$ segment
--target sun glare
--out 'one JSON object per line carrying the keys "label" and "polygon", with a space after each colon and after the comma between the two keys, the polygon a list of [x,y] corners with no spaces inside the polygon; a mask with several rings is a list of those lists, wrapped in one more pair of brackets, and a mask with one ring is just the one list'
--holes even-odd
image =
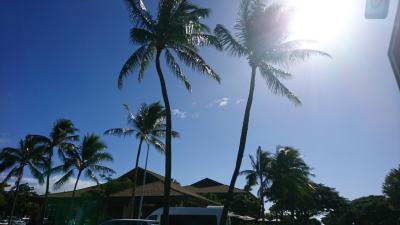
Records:
{"label": "sun glare", "polygon": [[350,8],[349,0],[292,0],[291,3],[294,9],[294,13],[292,25],[292,33],[294,39],[308,39],[320,42],[329,42],[333,39],[336,38],[345,31],[345,28],[349,22]]}

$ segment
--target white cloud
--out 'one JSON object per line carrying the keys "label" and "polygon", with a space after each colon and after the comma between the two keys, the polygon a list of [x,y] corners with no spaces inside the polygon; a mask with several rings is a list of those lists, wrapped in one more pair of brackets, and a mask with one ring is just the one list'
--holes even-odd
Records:
{"label": "white cloud", "polygon": [[180,109],[173,109],[172,112],[172,114],[182,119],[188,118],[187,117],[187,112],[179,110]]}
{"label": "white cloud", "polygon": [[[56,190],[53,189],[53,184],[61,178],[61,175],[55,175],[57,176],[52,176],[50,179],[50,186],[49,191],[52,193],[63,192],[68,191],[72,191],[74,187],[76,181],[75,177],[70,179],[60,188]],[[22,178],[21,183],[27,183],[31,186],[34,187],[35,191],[39,194],[44,194],[45,190],[45,183],[41,185],[39,184],[35,178],[29,177],[26,177]],[[77,188],[78,189],[79,189],[95,185],[97,184],[94,181],[88,180],[81,178],[78,183]],[[9,186],[14,184],[16,180],[15,178],[11,178],[8,182]],[[0,176],[3,177],[6,175],[2,174]]]}
{"label": "white cloud", "polygon": [[218,103],[219,106],[222,107],[228,105],[229,101],[229,98],[225,98],[227,97],[220,99]]}
{"label": "white cloud", "polygon": [[215,100],[216,101],[211,102],[208,106],[210,108],[214,106],[215,105],[220,106],[218,107],[223,107],[228,105],[229,103],[230,98],[226,97],[223,97],[223,98]]}
{"label": "white cloud", "polygon": [[236,104],[240,104],[245,102],[245,99],[241,98],[236,100]]}
{"label": "white cloud", "polygon": [[199,118],[200,114],[199,112],[192,112],[194,113],[184,111],[179,109],[173,109],[172,112],[173,115],[176,116],[181,119],[194,118]]}

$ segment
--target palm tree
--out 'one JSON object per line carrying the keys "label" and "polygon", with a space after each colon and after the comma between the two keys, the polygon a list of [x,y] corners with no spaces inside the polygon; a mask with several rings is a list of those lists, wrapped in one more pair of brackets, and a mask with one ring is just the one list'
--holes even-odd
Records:
{"label": "palm tree", "polygon": [[261,208],[260,217],[263,221],[265,212],[264,203],[264,196],[265,190],[269,184],[269,176],[271,164],[271,160],[270,153],[262,150],[260,146],[259,146],[256,153],[256,159],[251,155],[249,155],[251,162],[252,170],[245,170],[239,173],[241,175],[245,175],[247,182],[245,189],[250,190],[252,186],[259,185],[258,195],[260,200]]}
{"label": "palm tree", "polygon": [[244,153],[246,143],[248,127],[255,85],[255,80],[257,68],[265,80],[269,89],[275,94],[285,96],[295,104],[300,105],[300,101],[279,79],[289,79],[292,75],[275,66],[285,66],[298,61],[304,60],[313,55],[329,56],[328,54],[317,50],[301,48],[301,44],[305,41],[297,40],[288,41],[289,31],[289,11],[278,5],[272,5],[266,6],[262,0],[242,0],[240,5],[239,18],[234,28],[237,32],[235,36],[231,35],[229,31],[222,25],[217,25],[214,31],[220,41],[231,55],[241,57],[246,57],[251,68],[250,88],[245,110],[235,168],[231,180],[227,198],[224,204],[223,213],[220,224],[225,225],[228,211],[232,198],[234,186],[238,177]]}
{"label": "palm tree", "polygon": [[305,196],[313,190],[309,177],[312,176],[310,167],[305,163],[300,154],[299,151],[291,147],[284,147],[278,146],[275,154],[271,162],[270,177],[272,184],[269,189],[269,193],[271,201],[275,202],[277,206],[282,209],[288,209],[291,213],[292,223],[294,223],[294,211],[297,200]]}
{"label": "palm tree", "polygon": [[69,215],[74,203],[75,193],[79,180],[82,174],[91,180],[92,180],[99,184],[99,181],[96,174],[101,173],[116,173],[110,168],[101,164],[104,162],[109,161],[113,161],[113,157],[109,153],[105,152],[107,147],[100,139],[100,137],[94,134],[86,134],[83,140],[79,147],[70,146],[65,152],[64,165],[58,167],[65,169],[66,174],[57,181],[54,186],[57,190],[59,188],[72,177],[74,176],[75,172],[77,172],[76,180],[72,194],[71,202],[69,207],[68,214]]}
{"label": "palm tree", "polygon": [[[163,106],[158,102],[148,105],[143,102],[138,111],[135,115],[130,111],[127,105],[124,106],[128,114],[128,117],[127,121],[130,128],[115,128],[107,130],[105,134],[109,135],[126,136],[135,135],[136,138],[139,139],[139,144],[136,157],[135,164],[135,174],[134,172],[132,191],[130,205],[131,212],[131,217],[134,217],[135,209],[134,211],[135,196],[138,172],[138,167],[141,150],[142,145],[143,141],[150,145],[154,146],[158,150],[162,152],[164,150],[164,146],[163,142],[158,138],[165,137],[166,132],[165,117],[165,111]],[[172,130],[172,136],[178,137],[178,133]],[[140,206],[139,209],[140,212]]]}
{"label": "palm tree", "polygon": [[65,119],[58,119],[54,124],[51,132],[49,136],[46,140],[48,147],[46,152],[47,158],[43,174],[46,178],[46,186],[43,207],[42,211],[41,220],[42,224],[44,224],[44,219],[46,214],[48,197],[49,192],[50,180],[51,175],[57,172],[55,169],[61,167],[53,167],[53,158],[54,152],[56,148],[61,159],[65,159],[65,155],[63,149],[67,148],[67,146],[72,144],[73,141],[79,141],[79,136],[74,134],[78,131],[73,125],[72,121]]}
{"label": "palm tree", "polygon": [[168,67],[185,85],[188,90],[192,90],[189,82],[175,59],[176,56],[185,64],[195,70],[206,75],[219,82],[219,77],[198,53],[198,46],[208,46],[221,47],[218,40],[213,35],[209,34],[209,29],[206,25],[202,23],[201,19],[209,16],[211,10],[200,7],[187,0],[160,0],[158,6],[158,12],[154,14],[155,18],[147,10],[142,0],[127,0],[130,10],[133,27],[130,31],[130,37],[133,43],[140,46],[128,59],[124,65],[119,75],[118,82],[119,88],[122,88],[124,79],[134,70],[138,70],[138,80],[141,81],[148,66],[150,61],[155,59],[157,73],[159,80],[166,113],[165,162],[164,208],[163,212],[165,224],[169,225],[169,210],[171,178],[171,159],[172,155],[171,146],[172,133],[171,110],[166,84],[160,63],[160,57],[163,52]]}
{"label": "palm tree", "polygon": [[43,177],[42,177],[39,169],[43,166],[45,159],[43,154],[47,147],[46,144],[43,144],[44,140],[36,136],[31,135],[27,135],[24,140],[20,140],[18,148],[7,147],[2,149],[0,153],[0,172],[5,172],[3,171],[9,170],[8,174],[2,182],[3,186],[12,176],[17,178],[15,185],[15,194],[11,210],[10,216],[8,220],[8,225],[12,224],[11,223],[11,219],[14,213],[18,195],[20,183],[24,173],[24,169],[27,167],[31,173],[33,177],[37,178],[40,184],[43,183]]}

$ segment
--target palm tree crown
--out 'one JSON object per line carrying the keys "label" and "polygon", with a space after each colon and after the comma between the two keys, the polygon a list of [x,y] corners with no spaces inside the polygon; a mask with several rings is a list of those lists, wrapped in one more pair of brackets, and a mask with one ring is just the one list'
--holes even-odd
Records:
{"label": "palm tree crown", "polygon": [[286,96],[290,100],[296,104],[301,104],[301,101],[279,80],[292,78],[292,74],[277,67],[283,66],[287,66],[295,62],[302,61],[313,55],[321,55],[331,57],[326,53],[318,50],[303,48],[302,46],[311,41],[307,40],[288,40],[290,34],[289,30],[290,16],[291,11],[280,5],[272,5],[266,6],[263,0],[242,0],[239,12],[239,19],[234,27],[236,31],[236,35],[231,35],[229,31],[222,25],[217,25],[214,31],[221,41],[225,48],[231,55],[241,57],[246,57],[250,66],[256,70],[258,68],[262,76],[265,80],[270,90],[275,94]]}
{"label": "palm tree crown", "polygon": [[[241,175],[245,175],[246,177],[247,184],[245,189],[250,190],[252,186],[259,185],[263,185],[261,184],[267,185],[271,161],[270,153],[266,151],[263,151],[260,146],[259,146],[256,153],[256,157],[249,155],[250,160],[252,169],[248,170],[245,170],[240,173]],[[262,177],[262,180],[258,179]],[[258,194],[260,195],[260,191]]]}
{"label": "palm tree crown", "polygon": [[245,189],[250,191],[252,186],[259,185],[258,194],[261,206],[260,214],[260,218],[264,218],[265,209],[264,208],[264,203],[265,189],[269,186],[269,182],[271,163],[272,159],[269,152],[262,150],[260,145],[257,150],[255,159],[252,155],[249,155],[251,163],[252,169],[240,172],[240,175],[245,175],[247,182]]}
{"label": "palm tree crown", "polygon": [[296,204],[297,206],[303,199],[307,199],[311,192],[315,192],[314,186],[310,180],[311,172],[311,168],[305,163],[298,150],[291,147],[284,147],[278,146],[271,164],[270,177],[272,183],[267,193],[271,201],[275,202],[275,209],[290,210],[292,222],[294,221]]}
{"label": "palm tree crown", "polygon": [[17,177],[15,194],[13,202],[11,209],[10,217],[8,219],[8,224],[10,225],[12,217],[14,213],[15,208],[20,184],[26,166],[27,166],[33,177],[37,178],[40,185],[44,182],[40,169],[43,168],[45,163],[46,163],[46,159],[43,155],[48,146],[47,145],[46,140],[39,136],[31,135],[27,135],[24,139],[19,142],[19,147],[15,148],[9,147],[3,148],[0,154],[0,172],[10,170],[2,182],[2,184],[6,183],[11,177]]}
{"label": "palm tree crown", "polygon": [[99,183],[99,181],[96,175],[98,173],[114,173],[114,170],[105,166],[101,165],[101,163],[109,161],[113,161],[113,157],[109,153],[105,152],[107,147],[100,139],[100,137],[94,134],[87,134],[79,147],[72,147],[65,151],[65,156],[64,165],[61,165],[67,172],[60,180],[55,183],[55,188],[58,188],[74,175],[76,170],[78,173],[78,179],[82,172],[89,179]]}
{"label": "palm tree crown", "polygon": [[[79,135],[76,135],[76,132],[78,132],[78,130],[74,125],[71,120],[65,119],[60,119],[55,122],[55,123],[52,128],[50,135],[51,146],[52,148],[57,147],[59,156],[62,158],[64,157],[64,153],[63,150],[68,148],[68,145],[72,145],[73,143],[74,142],[79,140]],[[49,155],[53,155],[53,153],[54,149],[50,149]]]}
{"label": "palm tree crown", "polygon": [[19,141],[19,147],[15,148],[9,147],[3,148],[0,154],[0,173],[6,170],[10,170],[4,179],[3,179],[2,183],[7,182],[11,177],[15,176],[19,176],[23,174],[23,169],[27,166],[34,177],[39,179],[40,183],[44,182],[43,181],[40,171],[40,168],[42,168],[45,162],[45,157],[44,159],[43,154],[47,147],[42,138],[41,140],[38,136],[32,135],[27,135],[24,139]]}
{"label": "palm tree crown", "polygon": [[300,154],[299,151],[291,147],[284,147],[278,146],[273,160],[272,161],[271,166],[270,175],[272,182],[270,189],[271,200],[283,200],[292,201],[290,196],[295,196],[297,192],[304,190],[309,187],[310,182],[309,177],[312,176],[311,172],[311,168],[305,163]]}
{"label": "palm tree crown", "polygon": [[211,68],[198,53],[198,46],[212,46],[221,49],[218,39],[214,36],[210,34],[210,30],[206,25],[201,22],[201,18],[205,18],[209,16],[210,10],[198,6],[186,0],[173,1],[167,0],[160,0],[158,8],[158,14],[154,20],[141,0],[127,0],[129,6],[134,27],[130,31],[130,37],[133,43],[140,46],[129,58],[123,66],[118,78],[118,87],[122,88],[124,79],[133,71],[139,69],[138,80],[142,81],[145,71],[150,61],[164,50],[165,61],[169,68],[185,85],[188,90],[191,91],[191,85],[181,69],[175,58],[177,56],[183,63],[196,71],[207,75],[219,82],[220,78]]}
{"label": "palm tree crown", "polygon": [[[165,111],[163,106],[158,102],[156,102],[149,105],[142,103],[137,113],[133,114],[130,110],[128,106],[124,104],[124,108],[125,108],[128,114],[127,122],[130,127],[126,128],[113,128],[105,131],[105,135],[127,136],[134,135],[138,140],[142,139],[149,144],[154,146],[159,151],[164,151],[164,143],[158,138],[164,137],[166,133],[165,118]],[[178,132],[172,130],[172,135],[175,137],[179,137]]]}

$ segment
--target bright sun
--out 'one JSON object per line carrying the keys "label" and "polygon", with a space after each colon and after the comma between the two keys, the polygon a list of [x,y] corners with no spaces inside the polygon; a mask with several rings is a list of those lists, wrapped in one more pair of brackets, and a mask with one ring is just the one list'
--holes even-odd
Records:
{"label": "bright sun", "polygon": [[294,39],[308,39],[320,42],[328,42],[335,38],[345,31],[345,28],[349,21],[351,13],[350,12],[350,4],[348,4],[350,0],[292,0],[291,3],[295,11],[292,25],[292,33]]}

